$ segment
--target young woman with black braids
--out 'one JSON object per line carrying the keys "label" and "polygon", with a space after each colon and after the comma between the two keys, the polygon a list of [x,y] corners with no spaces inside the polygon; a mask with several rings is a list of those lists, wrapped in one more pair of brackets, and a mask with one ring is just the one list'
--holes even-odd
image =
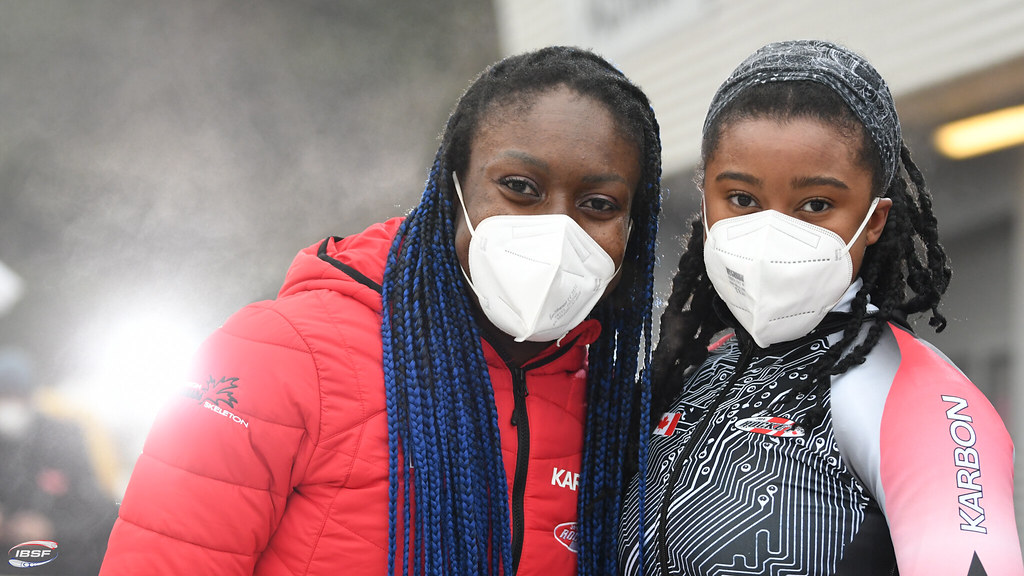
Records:
{"label": "young woman with black braids", "polygon": [[329,238],[299,253],[276,300],[250,305],[234,316],[203,345],[192,373],[195,385],[160,416],[133,471],[103,567],[103,574],[448,574],[607,574],[613,571],[630,418],[650,401],[649,382],[636,394],[637,362],[650,360],[654,246],[660,204],[660,141],[658,125],[646,96],[605,60],[585,50],[555,47],[506,58],[484,71],[463,94],[450,117],[420,202],[410,213],[345,238]]}
{"label": "young woman with black braids", "polygon": [[635,479],[625,499],[620,541],[621,574],[708,576],[750,574],[956,576],[1024,574],[1013,510],[1013,445],[1002,422],[987,399],[943,355],[911,332],[906,315],[925,312],[936,331],[946,326],[938,305],[950,278],[925,182],[902,139],[892,98],[882,78],[865,59],[840,46],[815,40],[768,44],[746,59],[717,91],[705,120],[699,185],[703,199],[668,300],[653,361],[654,415],[643,491]]}

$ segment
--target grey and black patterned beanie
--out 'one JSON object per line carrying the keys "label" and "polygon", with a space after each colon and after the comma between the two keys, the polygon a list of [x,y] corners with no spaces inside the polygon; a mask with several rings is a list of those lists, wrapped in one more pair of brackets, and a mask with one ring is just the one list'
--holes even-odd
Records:
{"label": "grey and black patterned beanie", "polygon": [[800,81],[815,81],[831,89],[843,99],[866,128],[879,151],[885,176],[883,190],[888,189],[896,174],[902,141],[901,130],[893,99],[885,82],[874,67],[862,57],[846,48],[830,42],[817,40],[795,40],[768,44],[757,50],[739,65],[719,88],[712,100],[703,128],[705,134],[715,119],[726,106],[749,86],[773,82]]}

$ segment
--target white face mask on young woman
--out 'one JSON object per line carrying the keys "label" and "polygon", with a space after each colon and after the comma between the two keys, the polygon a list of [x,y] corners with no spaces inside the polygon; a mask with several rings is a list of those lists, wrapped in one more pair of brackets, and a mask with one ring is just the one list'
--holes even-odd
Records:
{"label": "white face mask on young woman", "polygon": [[453,172],[455,188],[471,235],[469,247],[469,285],[477,296],[483,312],[494,325],[518,341],[545,342],[559,339],[581,323],[592,310],[617,272],[614,262],[598,243],[569,216],[561,214],[523,215],[499,215],[485,218],[474,229],[469,218],[458,179]]}
{"label": "white face mask on young woman", "polygon": [[720,220],[708,229],[706,211],[704,215],[705,229],[704,260],[709,279],[732,313],[760,347],[796,339],[809,333],[838,302],[852,282],[853,266],[849,251],[864,229],[880,199],[875,198],[862,222],[850,242],[846,243],[834,232],[772,210],[765,210]]}

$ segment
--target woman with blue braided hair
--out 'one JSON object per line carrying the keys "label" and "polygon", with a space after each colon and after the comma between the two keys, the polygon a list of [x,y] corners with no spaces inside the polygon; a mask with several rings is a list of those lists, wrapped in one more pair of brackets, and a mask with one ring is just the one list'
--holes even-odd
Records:
{"label": "woman with blue braided hair", "polygon": [[192,371],[194,385],[162,411],[133,470],[103,566],[103,574],[182,574],[196,571],[223,574],[608,574],[615,569],[625,452],[637,440],[636,418],[650,409],[650,386],[639,365],[650,360],[654,248],[660,202],[660,141],[658,125],[644,93],[598,55],[570,47],[551,47],[504,59],[484,71],[462,95],[447,124],[420,203],[409,213],[345,238],[330,238],[299,253],[276,300],[249,305],[230,319],[201,348]]}
{"label": "woman with blue braided hair", "polygon": [[662,320],[652,364],[655,416],[646,467],[626,495],[621,526],[620,574],[703,576],[747,574],[965,576],[1024,574],[1013,508],[1013,444],[999,416],[978,389],[936,349],[915,335],[905,320],[908,314],[929,313],[931,326],[941,331],[946,322],[937,307],[951,277],[925,182],[902,139],[893,99],[878,72],[861,55],[824,41],[789,41],[766,45],[747,58],[714,94],[704,126],[701,169],[697,179],[703,210],[694,221]]}

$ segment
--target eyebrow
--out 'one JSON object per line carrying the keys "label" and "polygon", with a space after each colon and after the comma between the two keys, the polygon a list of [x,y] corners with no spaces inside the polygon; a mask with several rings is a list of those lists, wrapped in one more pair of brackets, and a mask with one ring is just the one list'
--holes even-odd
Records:
{"label": "eyebrow", "polygon": [[548,163],[527,153],[515,150],[508,150],[503,152],[499,155],[516,159],[545,170],[549,170],[550,166]]}
{"label": "eyebrow", "polygon": [[715,177],[715,181],[732,180],[739,181],[758,186],[762,185],[762,181],[758,178],[750,174],[733,171],[725,171],[720,173]]}
{"label": "eyebrow", "polygon": [[[806,188],[820,186],[827,186],[849,191],[849,186],[841,180],[830,176],[807,176],[794,178],[791,185],[795,188]],[[762,185],[762,180],[750,174],[733,171],[724,171],[715,177],[715,181],[730,180],[734,180],[758,186]]]}
{"label": "eyebrow", "polygon": [[833,177],[825,176],[811,176],[809,177],[799,177],[794,179],[792,183],[795,188],[803,188],[821,186],[827,186],[849,191],[849,186],[841,180]]}
{"label": "eyebrow", "polygon": [[[550,170],[550,164],[536,157],[521,151],[513,150],[501,152],[500,156],[507,157],[522,161],[538,168],[545,170]],[[587,183],[618,182],[627,183],[626,179],[618,174],[610,173],[588,175],[583,177],[583,181]]]}
{"label": "eyebrow", "polygon": [[584,183],[593,183],[616,182],[627,183],[624,177],[617,174],[611,173],[603,174],[588,175],[583,178]]}

